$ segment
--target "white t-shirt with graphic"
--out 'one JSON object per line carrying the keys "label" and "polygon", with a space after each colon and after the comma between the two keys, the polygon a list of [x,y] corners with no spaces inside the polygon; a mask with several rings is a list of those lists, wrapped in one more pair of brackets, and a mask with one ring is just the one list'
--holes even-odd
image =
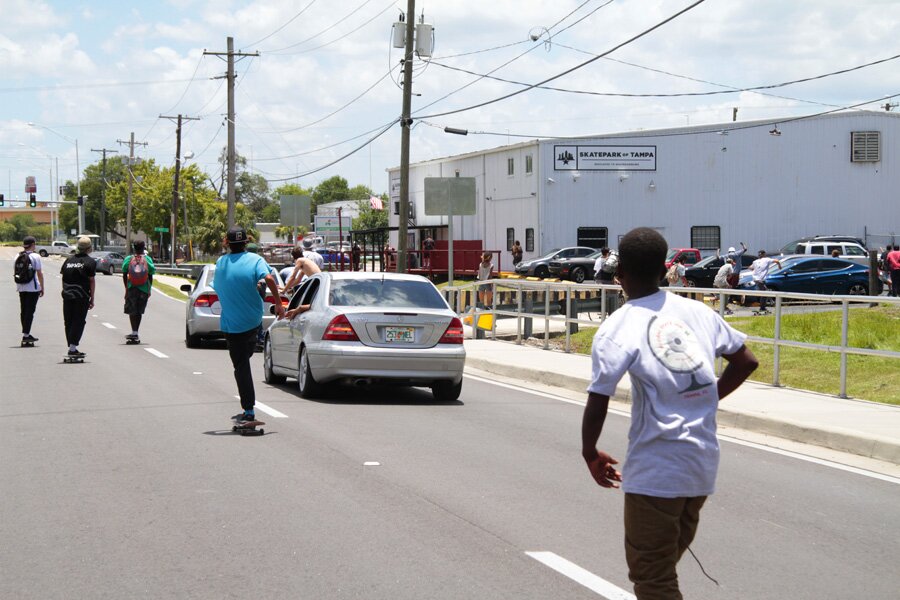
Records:
{"label": "white t-shirt with graphic", "polygon": [[714,311],[700,302],[675,295],[662,290],[649,296],[631,300],[602,323],[594,337],[592,351],[592,381],[587,391],[613,397],[617,382],[627,373],[631,376],[633,402],[628,451],[624,465],[622,488],[624,492],[667,498],[703,496],[714,493],[719,457],[719,449],[716,433],[716,413],[719,401],[713,362],[717,356],[734,353],[743,346],[746,336],[732,328]]}

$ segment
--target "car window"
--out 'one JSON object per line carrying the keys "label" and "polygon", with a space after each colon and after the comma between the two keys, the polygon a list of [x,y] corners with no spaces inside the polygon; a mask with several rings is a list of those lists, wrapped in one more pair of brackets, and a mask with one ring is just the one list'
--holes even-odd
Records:
{"label": "car window", "polygon": [[308,288],[312,280],[308,279],[301,283],[297,288],[293,295],[289,304],[289,309],[294,309],[299,306],[303,296],[305,292]]}
{"label": "car window", "polygon": [[828,259],[824,259],[816,262],[820,263],[819,264],[819,268],[816,270],[824,271],[828,271],[841,270],[845,269],[850,266],[847,262],[839,260]]}
{"label": "car window", "polygon": [[593,250],[586,248],[581,248],[577,250],[577,256],[587,256],[592,254]]}
{"label": "car window", "polygon": [[809,253],[814,254],[821,255],[825,255],[825,249],[823,245],[813,244],[809,244]]}
{"label": "car window", "polygon": [[419,308],[442,309],[447,308],[446,302],[433,285],[427,281],[380,279],[337,279],[332,281],[328,302],[333,306],[353,306],[387,308]]}
{"label": "car window", "polygon": [[803,273],[812,272],[820,270],[819,264],[823,261],[819,260],[804,260],[802,261],[797,261],[796,263],[785,266],[785,270],[789,270],[793,273]]}
{"label": "car window", "polygon": [[306,305],[312,303],[319,289],[321,280],[317,278],[309,281],[309,284],[303,292],[303,296],[301,300],[301,304]]}
{"label": "car window", "polygon": [[675,249],[669,249],[667,253],[666,258],[666,262],[670,262],[675,257],[676,251]]}
{"label": "car window", "polygon": [[792,254],[803,253],[803,250],[801,248],[803,245],[800,240],[796,240],[787,244],[780,249],[780,254]]}
{"label": "car window", "polygon": [[214,287],[213,283],[214,281],[215,273],[215,269],[211,268],[207,270],[206,285],[210,287]]}
{"label": "car window", "polygon": [[843,254],[853,256],[865,256],[866,254],[862,249],[854,245],[845,245]]}
{"label": "car window", "polygon": [[692,265],[696,263],[697,261],[697,256],[696,254],[691,252],[692,253],[684,253],[683,256],[685,256],[685,263],[688,265]]}

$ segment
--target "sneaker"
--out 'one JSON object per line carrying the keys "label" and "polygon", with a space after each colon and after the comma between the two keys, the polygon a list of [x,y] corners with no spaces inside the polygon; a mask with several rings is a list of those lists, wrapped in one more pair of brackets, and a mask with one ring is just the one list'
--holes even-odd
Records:
{"label": "sneaker", "polygon": [[251,414],[243,411],[235,415],[231,419],[234,421],[238,422],[238,423],[251,421],[255,420],[255,414]]}
{"label": "sneaker", "polygon": [[68,356],[73,357],[84,357],[85,355],[86,354],[78,350],[69,350],[68,352]]}
{"label": "sneaker", "polygon": [[137,334],[130,333],[129,335],[128,333],[125,337],[126,340],[135,340],[139,339],[139,336]]}
{"label": "sneaker", "polygon": [[39,339],[35,337],[30,334],[26,335],[23,335],[22,340],[24,342],[29,342],[33,343],[39,341]]}

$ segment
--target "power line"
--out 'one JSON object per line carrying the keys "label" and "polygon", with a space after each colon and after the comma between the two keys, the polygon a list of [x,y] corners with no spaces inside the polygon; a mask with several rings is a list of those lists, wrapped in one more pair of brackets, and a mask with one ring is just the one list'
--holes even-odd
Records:
{"label": "power line", "polygon": [[389,9],[395,6],[395,0],[391,0],[384,8],[369,19],[345,34],[328,42],[306,49],[293,52],[276,52],[270,51],[266,54],[273,54],[282,56],[297,55],[312,52],[335,43],[348,37],[357,31],[369,24]]}
{"label": "power line", "polygon": [[821,79],[854,71],[891,61],[900,58],[900,54],[853,67],[814,76],[773,84],[758,86],[698,92],[645,93],[604,92],[581,90],[539,85],[533,86],[526,83],[485,74],[481,74],[457,67],[431,61],[435,65],[447,69],[516,85],[533,87],[553,91],[575,94],[609,97],[679,97],[708,96],[774,89]]}
{"label": "power line", "polygon": [[707,0],[696,0],[695,2],[660,22],[610,49],[602,54],[594,57],[560,73],[517,91],[467,107],[424,116],[419,118],[431,118],[464,112],[499,102],[513,97],[562,77],[582,68],[619,49],[636,41],[693,9]]}
{"label": "power line", "polygon": [[262,38],[248,45],[252,47],[271,37],[281,31],[300,16],[318,0],[312,0],[296,14],[282,25],[269,34]]}
{"label": "power line", "polygon": [[0,93],[67,90],[135,86],[170,84],[189,82],[194,79],[167,79],[163,80],[151,80],[120,82],[97,82],[74,84],[61,84],[42,86],[0,87]]}
{"label": "power line", "polygon": [[201,54],[194,71],[189,81],[182,94],[173,106],[167,111],[164,112],[168,113],[173,112],[178,105],[184,98],[190,88],[203,61],[204,56],[205,55]]}
{"label": "power line", "polygon": [[368,4],[373,0],[364,0],[363,3],[325,29],[305,39],[290,45],[280,48],[269,50],[264,52],[271,53],[277,53],[296,47],[314,39],[329,31],[340,24],[363,8],[363,7]]}
{"label": "power line", "polygon": [[393,124],[397,120],[391,120],[390,122],[382,126],[380,126],[347,139],[325,146],[317,148],[313,150],[298,153],[294,154],[281,156],[255,159],[255,162],[263,162],[276,160],[280,160],[288,158],[294,158],[308,155],[342,145],[349,142],[379,130],[386,126]]}

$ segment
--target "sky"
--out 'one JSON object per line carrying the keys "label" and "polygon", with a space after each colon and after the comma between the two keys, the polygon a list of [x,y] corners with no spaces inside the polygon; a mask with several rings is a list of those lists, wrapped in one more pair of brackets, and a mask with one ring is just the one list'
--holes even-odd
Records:
{"label": "sky", "polygon": [[[408,6],[406,0],[232,0],[82,1],[0,0],[0,193],[23,199],[26,176],[36,176],[39,200],[47,199],[58,168],[60,181],[76,179],[76,139],[80,169],[99,160],[103,147],[127,154],[129,134],[134,131],[137,155],[165,165],[175,164],[175,124],[159,115],[197,116],[183,127],[182,151],[216,179],[222,176],[217,159],[227,142],[225,60],[203,52],[225,52],[227,37],[233,37],[236,51],[259,54],[236,61],[236,147],[252,171],[267,178],[272,189],[288,181],[311,187],[336,174],[381,193],[389,190],[386,169],[400,164],[401,50],[391,47],[391,29]],[[647,34],[631,40],[693,4],[697,0],[454,0],[429,3],[417,0],[415,17],[435,27],[432,58],[415,57],[412,101],[411,160],[415,162],[505,145],[529,138],[576,136],[730,122],[737,107],[737,121],[797,117],[870,102],[861,108],[876,110],[900,98],[900,2],[893,0],[706,0]],[[569,91],[533,88],[503,100],[492,101],[570,70],[547,85]],[[814,77],[818,79],[755,91],[744,90]],[[447,126],[470,131],[466,137],[443,132]],[[887,59],[882,63],[826,77],[821,76]]]}

